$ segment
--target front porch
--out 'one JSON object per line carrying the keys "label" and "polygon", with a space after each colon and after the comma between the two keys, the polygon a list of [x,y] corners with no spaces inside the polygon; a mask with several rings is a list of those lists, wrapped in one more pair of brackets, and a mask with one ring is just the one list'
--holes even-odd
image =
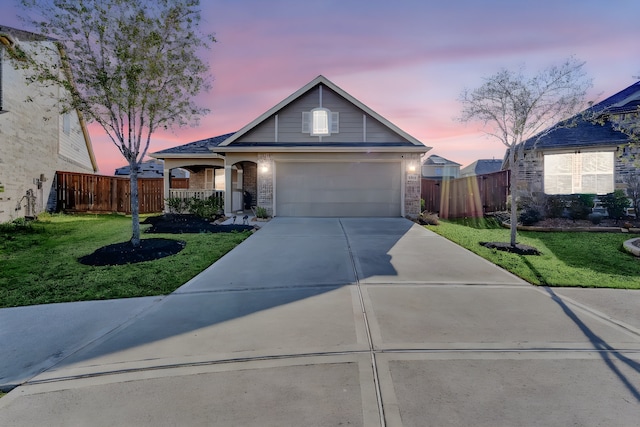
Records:
{"label": "front porch", "polygon": [[[225,163],[225,159],[210,159],[199,161],[194,159],[178,161],[166,159],[165,164],[165,192],[168,196],[165,202],[165,212],[169,212],[168,200],[176,201],[178,199],[187,202],[191,200],[214,200],[216,205],[222,207],[225,215],[253,214],[252,208],[257,205],[257,163],[250,161],[237,161],[232,164]],[[178,167],[186,170],[190,173],[186,189],[176,181],[176,186],[172,186],[171,170]]]}

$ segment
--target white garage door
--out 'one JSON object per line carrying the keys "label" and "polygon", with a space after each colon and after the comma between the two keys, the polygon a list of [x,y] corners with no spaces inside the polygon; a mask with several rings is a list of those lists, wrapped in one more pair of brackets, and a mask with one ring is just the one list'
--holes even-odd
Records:
{"label": "white garage door", "polygon": [[344,217],[364,217],[368,216],[385,217],[396,217],[401,215],[401,163],[384,162],[380,163],[318,163],[296,162],[286,163],[278,162],[276,169],[276,216]]}

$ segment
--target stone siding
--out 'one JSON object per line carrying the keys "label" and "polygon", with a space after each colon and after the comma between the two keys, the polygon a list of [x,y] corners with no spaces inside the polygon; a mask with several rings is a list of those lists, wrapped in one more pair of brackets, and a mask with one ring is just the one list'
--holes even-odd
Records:
{"label": "stone siding", "polygon": [[[257,182],[257,206],[265,208],[267,211],[268,215],[272,216],[273,212],[274,194],[273,196],[274,180],[274,164],[270,154],[259,154],[258,157],[257,173],[258,177]],[[266,168],[267,170],[263,172],[262,168]]]}
{"label": "stone siding", "polygon": [[420,159],[419,154],[411,154],[406,160],[407,165],[412,164],[416,171],[405,173],[405,185],[404,206],[405,216],[413,219],[418,217],[420,213],[421,203],[420,205],[421,193]]}

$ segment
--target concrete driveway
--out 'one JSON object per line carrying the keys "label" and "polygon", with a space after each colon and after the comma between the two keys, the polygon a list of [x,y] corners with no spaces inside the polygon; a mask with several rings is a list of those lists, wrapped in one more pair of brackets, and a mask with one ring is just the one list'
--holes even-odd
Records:
{"label": "concrete driveway", "polygon": [[[0,311],[0,324],[16,327],[1,333],[0,356],[16,362],[0,364],[3,382],[24,383],[0,400],[0,425],[88,425],[317,426],[340,425],[367,426],[504,426],[525,425],[636,426],[640,415],[640,292],[628,291],[535,288],[456,245],[404,219],[340,219],[276,218],[201,274],[167,297],[6,309]],[[46,338],[53,329],[61,339]],[[24,334],[27,323],[33,335]]]}

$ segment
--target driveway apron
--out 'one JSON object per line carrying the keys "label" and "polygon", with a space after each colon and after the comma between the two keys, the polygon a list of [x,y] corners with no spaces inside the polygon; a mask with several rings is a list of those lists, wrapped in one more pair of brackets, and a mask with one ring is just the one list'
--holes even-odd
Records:
{"label": "driveway apron", "polygon": [[535,287],[424,228],[401,218],[275,218],[220,260],[172,294],[135,312],[117,327],[59,359],[55,364],[0,399],[0,425],[164,425],[241,426],[325,425],[388,426],[637,425],[640,408],[640,329],[623,316],[633,316],[633,309],[620,310],[622,317],[616,315],[616,308],[625,303],[602,293],[597,309],[577,294]]}

